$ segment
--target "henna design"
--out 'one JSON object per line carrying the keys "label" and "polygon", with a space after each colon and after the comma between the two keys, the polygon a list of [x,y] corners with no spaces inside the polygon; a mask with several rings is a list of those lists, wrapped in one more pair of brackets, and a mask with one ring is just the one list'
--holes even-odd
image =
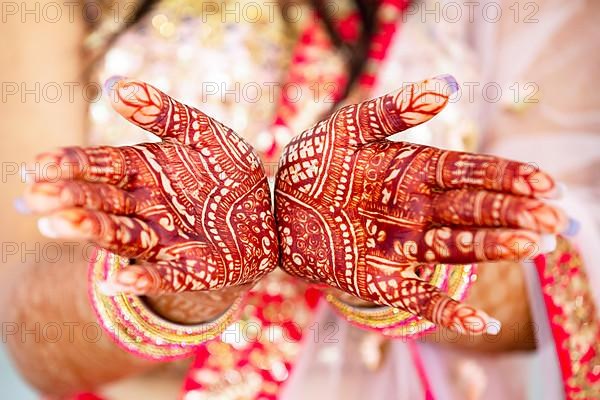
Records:
{"label": "henna design", "polygon": [[161,142],[122,147],[64,148],[57,152],[42,154],[36,160],[41,165],[51,165],[57,171],[52,182],[42,174],[36,175],[25,196],[31,210],[51,214],[40,221],[40,229],[49,236],[87,239],[119,255],[136,259],[141,262],[121,270],[106,288],[135,294],[164,293],[221,288],[253,282],[275,268],[278,256],[274,217],[271,210],[270,192],[264,170],[252,147],[230,129],[198,110],[183,104],[145,83],[131,80],[121,80],[114,83],[113,108],[130,121],[162,138]]}
{"label": "henna design", "polygon": [[436,263],[468,263],[508,259],[520,259],[530,254],[540,240],[540,233],[556,233],[564,227],[566,220],[562,212],[536,199],[553,195],[555,189],[552,177],[528,165],[491,156],[448,151],[420,145],[385,140],[390,135],[427,121],[443,109],[457,86],[453,77],[443,76],[406,86],[396,92],[358,104],[344,107],[295,138],[284,150],[280,161],[276,184],[276,215],[281,246],[282,266],[287,272],[314,282],[325,283],[364,300],[399,308],[461,332],[498,331],[498,326],[488,326],[492,319],[482,312],[452,299],[438,288],[426,282],[427,276]]}
{"label": "henna design", "polygon": [[205,323],[226,312],[236,299],[244,294],[249,289],[248,285],[243,285],[215,291],[204,291],[188,292],[173,294],[164,294],[156,297],[146,296],[146,302],[154,312],[166,319],[173,322],[181,324],[196,324]]}

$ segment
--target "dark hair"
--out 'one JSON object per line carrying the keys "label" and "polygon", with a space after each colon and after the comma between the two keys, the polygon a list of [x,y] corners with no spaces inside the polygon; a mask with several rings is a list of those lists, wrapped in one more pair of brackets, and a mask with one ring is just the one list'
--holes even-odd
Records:
{"label": "dark hair", "polygon": [[322,0],[311,0],[311,3],[324,24],[333,44],[339,49],[344,52],[348,59],[348,74],[349,78],[348,83],[343,93],[342,98],[346,97],[352,86],[364,68],[372,37],[375,32],[378,2],[374,0],[354,0],[354,4],[360,16],[360,35],[355,43],[351,43],[343,41],[338,32],[335,26],[335,21],[333,16],[327,14]]}

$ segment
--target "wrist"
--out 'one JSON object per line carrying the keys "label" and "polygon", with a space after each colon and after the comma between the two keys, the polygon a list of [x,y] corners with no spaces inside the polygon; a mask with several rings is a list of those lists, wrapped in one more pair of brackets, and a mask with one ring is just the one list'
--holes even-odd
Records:
{"label": "wrist", "polygon": [[208,291],[186,292],[174,294],[151,296],[146,296],[145,301],[149,308],[159,316],[169,321],[184,324],[195,324],[211,322],[226,312],[234,303],[238,298],[245,295],[252,285],[248,284],[240,286],[228,287],[217,290]]}
{"label": "wrist", "polygon": [[94,262],[90,264],[89,277],[89,287],[91,303],[101,325],[117,344],[129,352],[144,358],[163,361],[178,359],[192,355],[202,343],[215,338],[237,320],[245,299],[243,295],[237,296],[221,315],[215,315],[218,310],[214,309],[210,320],[206,322],[207,315],[196,314],[195,318],[203,319],[205,322],[195,323],[188,321],[186,316],[173,316],[174,306],[161,311],[171,318],[183,318],[185,322],[175,322],[156,313],[144,298],[136,295],[128,294],[105,295],[97,283],[106,281],[108,277],[127,266],[127,260],[112,253],[100,250],[94,254]]}
{"label": "wrist", "polygon": [[328,289],[327,293],[333,296],[338,299],[342,302],[350,306],[355,307],[366,308],[381,307],[381,305],[368,301],[362,299],[355,296],[342,291],[342,290],[332,288]]}
{"label": "wrist", "polygon": [[[61,398],[70,394],[116,381],[153,367],[154,363],[134,357],[113,343],[99,327],[93,311],[88,303],[86,261],[75,257],[73,262],[48,263],[43,261],[39,264],[18,266],[13,277],[4,277],[2,284],[7,303],[3,303],[5,314],[2,321],[7,327],[6,346],[14,364],[30,385],[46,395]],[[63,247],[64,254],[73,248]],[[45,328],[55,326],[46,332]]]}

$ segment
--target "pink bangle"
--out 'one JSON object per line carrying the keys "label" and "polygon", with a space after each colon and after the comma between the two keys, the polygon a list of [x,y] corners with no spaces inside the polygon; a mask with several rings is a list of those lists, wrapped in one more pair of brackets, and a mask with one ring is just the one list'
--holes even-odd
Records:
{"label": "pink bangle", "polygon": [[245,300],[245,296],[240,297],[221,315],[212,321],[193,325],[184,325],[171,322],[162,318],[151,310],[140,297],[135,295],[121,294],[114,296],[107,296],[100,292],[97,282],[104,281],[118,270],[128,265],[128,260],[102,249],[96,249],[89,264],[88,280],[90,301],[100,323],[103,328],[119,346],[127,351],[144,358],[163,361],[187,357],[192,354],[199,345],[208,340],[215,338],[237,319],[241,306]]}

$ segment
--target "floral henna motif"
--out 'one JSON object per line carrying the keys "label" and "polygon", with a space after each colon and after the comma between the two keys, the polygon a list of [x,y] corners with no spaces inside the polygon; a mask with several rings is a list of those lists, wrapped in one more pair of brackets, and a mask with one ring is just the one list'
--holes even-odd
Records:
{"label": "floral henna motif", "polygon": [[409,85],[396,92],[356,105],[346,106],[297,137],[286,147],[281,158],[276,184],[276,215],[281,246],[282,266],[287,272],[314,282],[326,283],[364,300],[399,308],[455,330],[479,333],[497,331],[498,326],[488,326],[490,318],[483,312],[453,300],[439,289],[421,278],[438,263],[456,264],[507,259],[518,260],[535,252],[541,233],[555,233],[564,227],[566,220],[562,212],[536,199],[554,196],[555,186],[549,175],[525,164],[484,155],[447,151],[421,145],[385,140],[391,135],[426,121],[442,110],[457,87],[454,78],[444,76]]}
{"label": "floral henna motif", "polygon": [[49,236],[87,239],[116,254],[136,259],[136,264],[121,270],[107,286],[107,290],[116,290],[136,294],[152,294],[221,288],[253,282],[276,267],[278,252],[268,184],[262,165],[250,146],[230,129],[196,109],[180,103],[146,83],[128,80],[114,82],[112,93],[114,109],[130,121],[162,138],[161,142],[122,147],[65,148],[57,152],[39,155],[37,164],[57,170],[51,182],[44,174],[38,173],[26,193],[26,201],[34,211],[52,214],[40,221],[40,229]]}

